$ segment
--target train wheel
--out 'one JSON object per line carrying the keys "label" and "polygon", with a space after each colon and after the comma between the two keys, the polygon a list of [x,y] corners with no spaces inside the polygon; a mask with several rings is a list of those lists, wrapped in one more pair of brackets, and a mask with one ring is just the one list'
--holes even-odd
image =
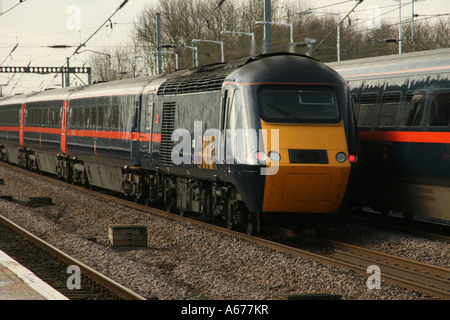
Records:
{"label": "train wheel", "polygon": [[250,213],[248,219],[246,226],[246,233],[251,236],[258,235],[260,231],[260,225],[259,212],[255,213]]}
{"label": "train wheel", "polygon": [[141,198],[140,198],[136,195],[133,196],[134,203],[138,204],[142,204],[143,202]]}
{"label": "train wheel", "polygon": [[148,207],[149,207],[151,203],[149,195],[148,197],[147,195],[144,199],[144,205]]}
{"label": "train wheel", "polygon": [[229,230],[233,230],[235,226],[235,209],[234,202],[231,200],[229,200],[228,203],[228,208],[226,217],[226,223],[227,227]]}
{"label": "train wheel", "polygon": [[226,220],[226,224],[228,229],[231,230],[235,229],[234,228],[234,224],[232,218],[228,217]]}
{"label": "train wheel", "polygon": [[188,212],[185,210],[180,209],[179,211],[179,215],[182,217],[186,217]]}
{"label": "train wheel", "polygon": [[166,212],[170,213],[174,208],[174,204],[175,202],[173,197],[171,196],[169,196],[166,198],[165,207]]}

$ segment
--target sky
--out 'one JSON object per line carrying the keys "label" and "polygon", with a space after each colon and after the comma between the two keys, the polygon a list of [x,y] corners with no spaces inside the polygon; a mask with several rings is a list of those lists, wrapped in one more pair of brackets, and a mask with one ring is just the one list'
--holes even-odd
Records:
{"label": "sky", "polygon": [[[70,66],[88,66],[89,57],[93,51],[100,51],[104,48],[128,43],[134,22],[144,7],[150,4],[155,4],[158,0],[129,0],[111,19],[113,27],[104,27],[96,33],[76,55],[71,57],[77,46],[85,41],[117,10],[124,0],[24,0],[19,4],[20,0],[0,0],[0,67],[9,66],[39,66],[49,66],[56,67],[65,65],[67,57],[71,56]],[[375,26],[381,21],[396,23],[399,19],[399,0],[364,0],[355,10],[351,17],[355,21],[369,28]],[[61,76],[48,76],[25,74],[0,73],[0,84],[4,95],[43,90],[49,87],[61,87]],[[343,17],[354,7],[357,1],[333,0],[283,0],[303,4],[305,8],[323,12],[338,13]],[[424,19],[427,15],[450,14],[450,0],[418,0],[414,5],[414,12]],[[411,0],[400,0],[402,4],[402,20],[410,19],[412,12]],[[74,79],[74,84],[87,83],[87,77],[81,74],[79,79]],[[65,49],[48,47],[57,45],[66,45],[74,47]],[[281,0],[271,0],[274,4]],[[17,43],[17,48],[11,52]],[[226,1],[221,9],[225,8]],[[286,23],[290,21],[278,21]]]}

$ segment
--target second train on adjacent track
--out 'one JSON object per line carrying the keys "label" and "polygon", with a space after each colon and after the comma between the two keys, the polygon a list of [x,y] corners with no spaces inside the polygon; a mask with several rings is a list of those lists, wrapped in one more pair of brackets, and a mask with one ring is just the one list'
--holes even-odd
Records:
{"label": "second train on adjacent track", "polygon": [[440,49],[428,51],[345,61],[328,64],[339,72],[349,83],[358,115],[358,128],[360,141],[361,171],[360,203],[382,212],[395,211],[404,213],[407,217],[418,216],[450,221],[450,49]]}

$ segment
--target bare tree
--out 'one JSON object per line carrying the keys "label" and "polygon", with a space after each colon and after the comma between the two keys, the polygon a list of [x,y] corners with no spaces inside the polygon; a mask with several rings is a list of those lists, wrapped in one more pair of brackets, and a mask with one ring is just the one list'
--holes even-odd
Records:
{"label": "bare tree", "polygon": [[[225,60],[230,60],[237,57],[249,55],[252,43],[250,37],[241,34],[225,35],[221,31],[254,32],[256,43],[256,54],[262,53],[264,48],[264,27],[255,23],[264,19],[264,0],[228,0],[217,10],[218,0],[160,0],[148,4],[136,19],[130,43],[112,50],[104,50],[102,54],[92,54],[91,59],[94,80],[102,81],[156,74],[157,70],[155,55],[157,48],[156,30],[157,26],[156,20],[157,12],[161,17],[162,44],[175,45],[175,48],[163,48],[170,53],[163,53],[163,72],[175,71],[175,62],[177,56],[180,69],[192,68],[193,63],[192,39],[224,41]],[[295,53],[306,54],[312,48],[306,46],[305,39],[315,39],[317,44],[324,40],[318,48],[313,49],[313,56],[323,62],[336,61],[337,41],[337,22],[335,17],[328,15],[299,15],[298,12],[306,10],[304,2],[295,2],[288,0],[272,1],[272,21],[293,24],[294,42],[300,45],[295,47]],[[398,37],[398,25],[384,22],[378,29],[367,30],[366,24],[359,22],[353,24],[349,18],[340,24],[340,55],[343,60],[398,53],[398,43],[386,42],[385,39]],[[437,20],[418,20],[415,25],[414,41],[410,24],[403,24],[403,52],[408,52],[450,47],[450,40],[448,33],[449,17],[444,17]],[[199,65],[221,62],[221,54],[219,46],[214,43],[202,42],[194,44],[198,49]],[[290,50],[290,30],[285,26],[272,24],[272,52]]]}

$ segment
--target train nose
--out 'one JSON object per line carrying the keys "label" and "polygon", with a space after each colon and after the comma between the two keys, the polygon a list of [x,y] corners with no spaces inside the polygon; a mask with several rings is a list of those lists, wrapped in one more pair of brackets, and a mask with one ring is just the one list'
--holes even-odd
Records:
{"label": "train nose", "polygon": [[288,160],[279,162],[277,175],[266,176],[266,182],[264,198],[264,211],[277,212],[317,212],[330,213],[337,212],[343,199],[349,178],[351,165],[347,155],[345,156],[346,160],[341,164],[336,158],[336,154],[343,151],[329,150],[303,150],[294,149],[290,150],[280,150],[281,158]]}

